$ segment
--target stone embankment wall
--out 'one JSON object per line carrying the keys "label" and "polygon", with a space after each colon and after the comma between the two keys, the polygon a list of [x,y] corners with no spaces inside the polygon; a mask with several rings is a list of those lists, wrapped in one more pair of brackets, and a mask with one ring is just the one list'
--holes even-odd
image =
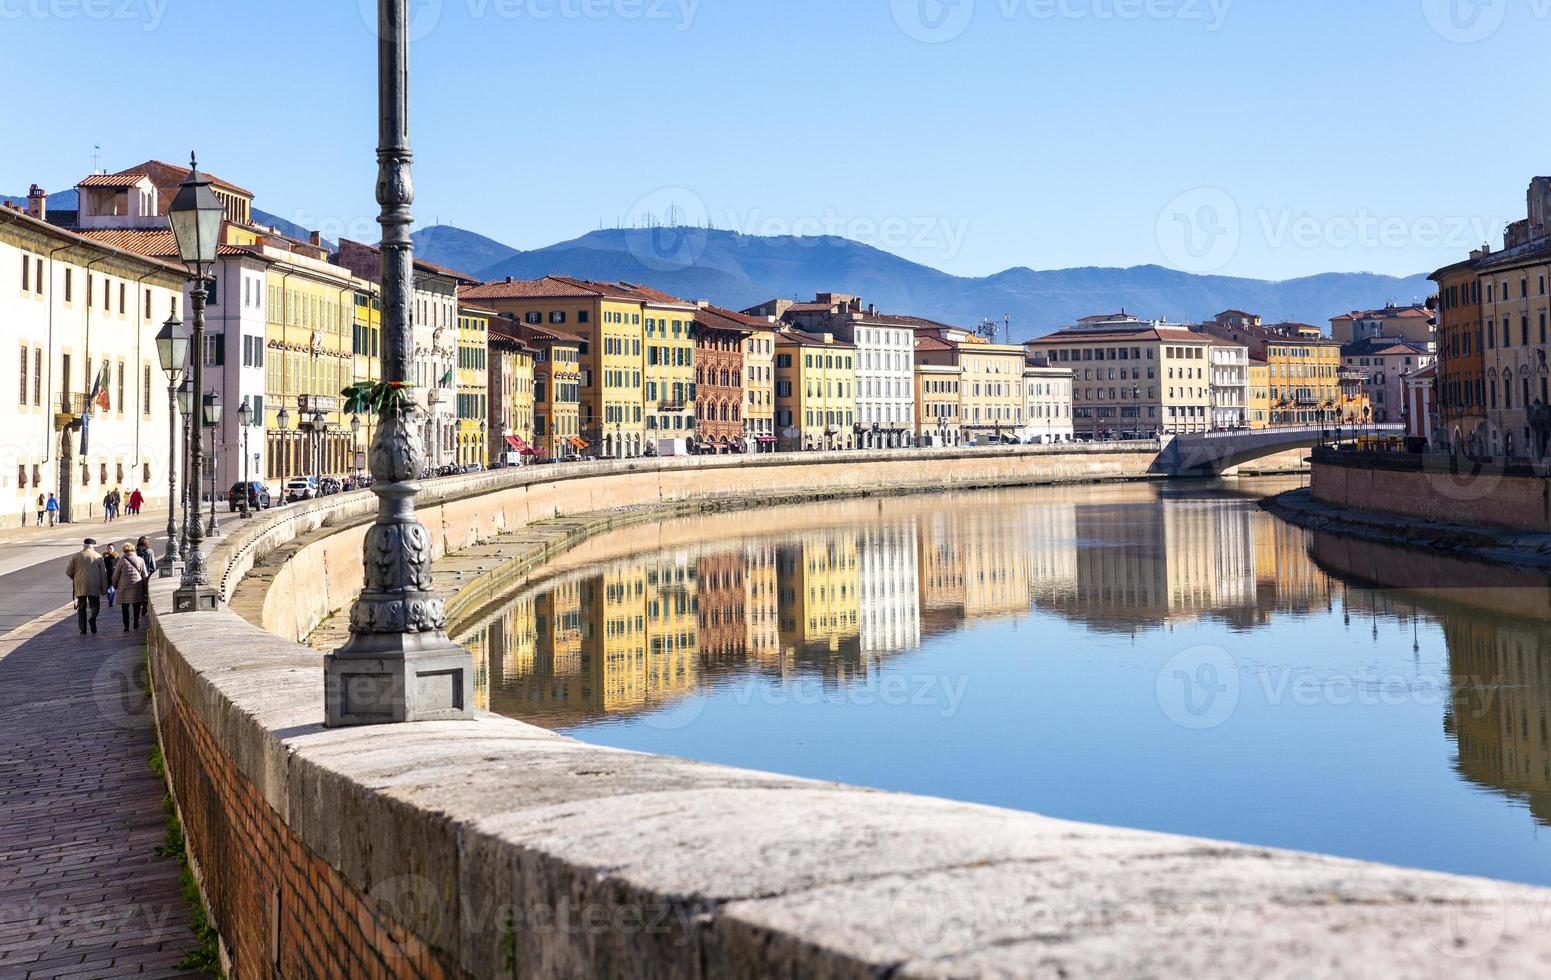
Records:
{"label": "stone embankment wall", "polygon": [[1374,454],[1315,454],[1311,483],[1313,497],[1331,506],[1403,515],[1434,522],[1467,525],[1472,524],[1538,532],[1551,531],[1551,480],[1526,471],[1507,471],[1489,466],[1476,468],[1464,459],[1453,465],[1448,457]]}
{"label": "stone embankment wall", "polygon": [[[1551,941],[1539,924],[1551,892],[1319,857],[1060,821],[1037,816],[595,747],[495,715],[471,722],[324,730],[322,658],[292,639],[352,587],[341,539],[371,511],[371,498],[350,496],[263,515],[237,528],[215,552],[212,565],[229,596],[249,569],[285,587],[256,590],[259,618],[271,617],[288,635],[269,632],[232,611],[170,616],[170,582],[155,581],[150,677],[166,760],[191,853],[233,976],[576,977],[1107,975],[1541,975],[1551,968]],[[731,493],[848,492],[933,479],[947,486],[1113,477],[1152,460],[1124,453],[939,456],[930,471],[919,459],[804,461],[783,465],[610,464],[572,473],[496,474],[436,482],[424,495],[439,549],[456,548],[535,516]],[[264,607],[290,595],[296,611]]]}

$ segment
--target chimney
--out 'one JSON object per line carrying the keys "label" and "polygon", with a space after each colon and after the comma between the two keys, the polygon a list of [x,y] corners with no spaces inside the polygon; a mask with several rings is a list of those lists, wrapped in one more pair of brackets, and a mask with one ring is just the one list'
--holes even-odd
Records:
{"label": "chimney", "polygon": [[513,282],[513,278],[510,276],[505,276],[505,282],[509,284]]}
{"label": "chimney", "polygon": [[37,184],[32,184],[29,190],[26,211],[28,215],[39,220],[47,220],[47,192]]}
{"label": "chimney", "polygon": [[317,248],[322,248],[322,243],[320,231],[312,231],[309,235],[309,244]]}

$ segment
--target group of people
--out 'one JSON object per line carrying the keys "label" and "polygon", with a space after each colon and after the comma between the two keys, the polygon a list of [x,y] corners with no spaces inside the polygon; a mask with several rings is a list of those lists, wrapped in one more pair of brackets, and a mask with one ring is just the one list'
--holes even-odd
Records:
{"label": "group of people", "polygon": [[36,502],[37,515],[36,520],[38,528],[44,526],[45,514],[50,527],[55,526],[58,522],[58,518],[60,509],[59,502],[53,492],[46,495],[39,493]]}
{"label": "group of people", "polygon": [[103,498],[104,523],[110,523],[120,516],[121,510],[125,516],[134,516],[139,514],[144,502],[144,497],[140,489],[135,489],[126,499],[119,488],[115,488]]}
{"label": "group of people", "polygon": [[155,557],[148,537],[142,536],[135,542],[125,541],[119,549],[110,544],[104,553],[96,552],[96,539],[86,537],[82,550],[72,557],[65,573],[71,579],[79,628],[82,635],[98,632],[97,624],[103,597],[107,598],[110,608],[116,603],[121,607],[124,631],[142,629],[142,620],[148,625],[148,580],[156,569]]}

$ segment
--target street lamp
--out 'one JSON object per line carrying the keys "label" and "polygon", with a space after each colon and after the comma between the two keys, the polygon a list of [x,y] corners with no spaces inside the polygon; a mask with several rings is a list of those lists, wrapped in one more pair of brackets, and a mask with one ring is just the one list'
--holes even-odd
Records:
{"label": "street lamp", "polygon": [[356,483],[361,482],[361,473],[363,457],[359,450],[359,440],[362,424],[360,414],[352,414],[350,426],[351,434],[350,450],[351,454],[350,464],[355,476]]}
{"label": "street lamp", "polygon": [[248,397],[245,395],[238,411],[238,416],[242,437],[241,441],[243,456],[242,499],[242,517],[245,521],[251,517],[249,502],[250,489],[249,456],[248,448],[249,430],[253,423],[254,413]]}
{"label": "street lamp", "polygon": [[189,340],[181,322],[174,316],[167,320],[154,339],[160,366],[168,379],[169,430],[168,485],[169,486],[167,540],[159,576],[168,579],[173,576],[173,567],[180,559],[177,543],[177,453],[179,412],[177,403],[178,381],[188,356]]}
{"label": "street lamp", "polygon": [[216,436],[221,420],[222,410],[220,398],[218,392],[210,391],[203,395],[203,425],[210,430],[211,458],[209,487],[210,491],[210,515],[206,535],[213,537],[217,534],[219,527],[217,516],[216,501],[218,461],[218,456],[215,452]]}
{"label": "street lamp", "polygon": [[[193,391],[204,392],[203,375],[206,287],[217,252],[226,210],[207,179],[198,172],[196,159],[191,154],[191,169],[169,208],[168,215],[179,257],[188,268],[193,288],[190,295],[193,314],[192,348]],[[204,538],[196,507],[189,522],[189,545],[182,581],[174,596],[174,611],[179,612],[212,611],[220,607],[220,594],[208,585],[204,557],[199,550]],[[202,428],[196,421],[192,426],[191,468],[196,476],[202,471],[204,460]]]}
{"label": "street lamp", "polygon": [[179,530],[179,549],[184,557],[188,557],[189,541],[189,513],[195,513],[197,522],[198,502],[194,489],[199,483],[191,476],[190,455],[192,442],[190,431],[194,400],[194,390],[192,377],[185,375],[177,390],[177,403],[182,422],[183,438],[183,451],[179,460],[183,473],[182,497],[184,513]]}
{"label": "street lamp", "polygon": [[[473,716],[473,666],[471,656],[448,639],[444,601],[433,592],[430,534],[415,516],[416,480],[425,464],[425,450],[415,418],[417,407],[411,399],[383,397],[369,457],[379,508],[363,542],[363,588],[350,613],[350,641],[325,659],[326,724],[331,727],[415,721],[470,720]],[[412,186],[409,134],[409,0],[379,0],[377,31],[379,62],[379,127],[377,196],[382,230],[380,272],[382,302],[380,372],[384,394],[401,395],[412,382],[414,340],[410,312],[413,295]]]}

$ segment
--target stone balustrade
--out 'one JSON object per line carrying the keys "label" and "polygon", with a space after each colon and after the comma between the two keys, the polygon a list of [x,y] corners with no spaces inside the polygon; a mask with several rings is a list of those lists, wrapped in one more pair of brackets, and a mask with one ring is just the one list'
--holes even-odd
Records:
{"label": "stone balustrade", "polygon": [[[447,977],[918,976],[1537,975],[1551,969],[1551,939],[1541,925],[1551,891],[1102,826],[595,747],[503,717],[483,715],[473,722],[325,730],[321,655],[295,642],[359,586],[358,538],[376,502],[369,494],[333,497],[262,515],[237,527],[213,552],[213,581],[248,610],[171,616],[171,582],[155,582],[150,671],[167,768],[203,892],[234,975]],[[468,547],[534,520],[584,512],[797,495],[832,495],[1144,477],[1155,447],[1058,447],[608,463],[452,478],[427,484],[420,507],[440,554]],[[243,594],[250,573],[267,577],[264,587]]]}

